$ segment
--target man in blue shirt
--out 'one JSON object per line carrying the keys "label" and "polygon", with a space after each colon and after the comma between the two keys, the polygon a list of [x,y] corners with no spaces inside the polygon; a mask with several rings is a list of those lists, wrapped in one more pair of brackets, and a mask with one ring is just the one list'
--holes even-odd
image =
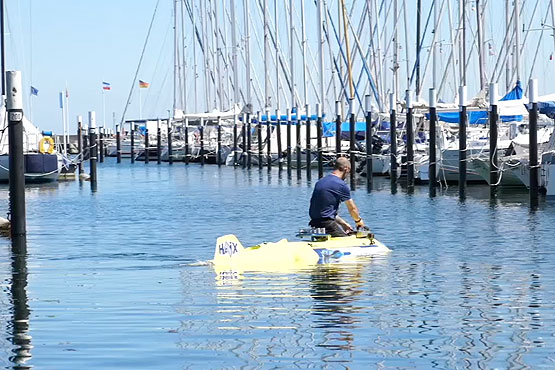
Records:
{"label": "man in blue shirt", "polygon": [[309,212],[311,220],[309,225],[316,228],[325,228],[326,232],[334,237],[341,236],[345,236],[354,229],[344,220],[337,215],[338,209],[341,202],[345,202],[347,208],[357,227],[364,227],[364,223],[360,216],[358,209],[351,197],[349,186],[344,181],[347,176],[351,171],[351,167],[348,159],[344,157],[340,157],[336,161],[333,172],[317,182],[314,188],[310,203],[310,208]]}

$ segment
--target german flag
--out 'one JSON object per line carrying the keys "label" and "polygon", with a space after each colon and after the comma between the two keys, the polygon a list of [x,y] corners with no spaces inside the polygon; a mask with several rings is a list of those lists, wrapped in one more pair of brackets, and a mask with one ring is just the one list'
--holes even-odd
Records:
{"label": "german flag", "polygon": [[150,84],[150,83],[140,80],[139,81],[139,87],[142,88],[149,88]]}

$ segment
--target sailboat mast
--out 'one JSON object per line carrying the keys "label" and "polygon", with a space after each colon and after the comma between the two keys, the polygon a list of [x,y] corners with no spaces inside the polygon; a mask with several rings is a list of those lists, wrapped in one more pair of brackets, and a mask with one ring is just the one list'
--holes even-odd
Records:
{"label": "sailboat mast", "polygon": [[517,81],[520,81],[520,57],[521,59],[520,50],[520,29],[519,31],[520,23],[520,0],[514,0],[514,13],[515,25],[514,23],[515,31],[515,49],[516,71]]}
{"label": "sailboat mast", "polygon": [[483,38],[482,31],[483,33],[482,24],[482,19],[480,0],[476,0],[476,5],[477,27],[478,49],[479,64],[480,82],[480,89],[484,91],[486,83],[485,70],[485,63],[483,45]]}
{"label": "sailboat mast", "polygon": [[198,111],[198,102],[197,95],[198,87],[197,82],[198,78],[197,69],[197,55],[196,51],[197,35],[196,22],[196,18],[194,14],[195,9],[194,0],[191,0],[191,11],[193,14],[193,32],[192,30],[193,36],[193,84],[195,93],[193,94],[194,98],[194,111]]}
{"label": "sailboat mast", "polygon": [[184,7],[185,5],[183,0],[179,0],[180,2],[181,27],[181,39],[182,63],[180,66],[182,69],[182,74],[183,82],[181,95],[182,99],[182,106],[183,112],[187,112],[187,76],[186,59],[185,55],[187,54],[185,49],[186,41],[185,34],[186,36],[185,27],[185,22]]}
{"label": "sailboat mast", "polygon": [[308,94],[307,75],[306,52],[306,38],[305,15],[305,2],[301,0],[301,17],[302,47],[303,69],[303,100],[305,108],[308,103]]}
{"label": "sailboat mast", "polygon": [[[281,86],[279,78],[279,53],[278,42],[279,38],[278,17],[278,0],[274,0],[274,12],[275,34],[275,65],[276,71],[275,69],[276,76],[275,74],[276,80],[276,108],[279,112],[280,106],[280,96]],[[277,116],[276,119],[280,119]]]}
{"label": "sailboat mast", "polygon": [[178,39],[177,16],[177,0],[173,0],[173,16],[174,44],[174,64],[173,87],[173,109],[174,115],[177,108],[177,90],[178,82],[177,82],[179,70],[178,59]]}
{"label": "sailboat mast", "polygon": [[[398,0],[394,0],[394,41],[393,64],[394,86],[395,97],[399,95],[399,59],[398,52],[399,48],[398,37],[398,17],[399,13],[398,4]],[[393,110],[397,107],[393,106],[389,110]],[[392,103],[397,104],[394,100]]]}
{"label": "sailboat mast", "polygon": [[[346,51],[347,57],[347,62],[349,90],[350,96],[347,98],[350,103],[353,98],[354,100],[354,88],[352,78],[351,58],[350,51],[348,33],[348,23],[345,4],[345,0],[341,0],[342,7],[343,23],[344,30],[345,36]],[[354,108],[350,107],[352,109]]]}
{"label": "sailboat mast", "polygon": [[324,46],[323,29],[324,25],[323,18],[323,9],[322,2],[325,0],[318,0],[318,15],[317,19],[318,31],[319,43],[318,47],[319,69],[319,78],[320,100],[320,106],[322,111],[325,111],[324,72],[324,65],[323,44]]}
{"label": "sailboat mast", "polygon": [[237,50],[236,24],[235,7],[235,0],[231,0],[231,20],[232,18],[231,27],[232,47],[233,79],[234,105],[239,103],[239,98],[238,75]]}
{"label": "sailboat mast", "polygon": [[216,65],[217,71],[216,76],[218,85],[217,89],[217,93],[215,97],[219,103],[216,107],[222,112],[224,108],[224,97],[223,84],[224,76],[222,72],[221,65],[222,54],[220,40],[219,24],[220,26],[219,20],[218,1],[214,1],[213,20],[213,29],[215,40],[216,55],[215,53],[216,61]]}
{"label": "sailboat mast", "polygon": [[252,104],[251,99],[251,67],[250,44],[250,25],[249,27],[250,22],[249,7],[250,0],[244,0],[243,7],[244,5],[244,16],[245,38],[245,46],[246,68],[246,79],[247,87],[246,85],[247,104]]}
{"label": "sailboat mast", "polygon": [[421,0],[417,0],[417,11],[416,18],[417,16],[416,25],[416,100],[418,101],[420,97],[420,53],[421,49],[420,45],[421,29]]}
{"label": "sailboat mast", "polygon": [[6,70],[5,63],[5,38],[4,33],[5,35],[4,12],[4,0],[0,0],[0,40],[1,46],[0,44],[1,71],[2,77],[1,75],[2,92],[2,96],[6,96],[6,87],[5,74]]}
{"label": "sailboat mast", "polygon": [[[509,54],[511,49],[510,42],[510,38],[508,35],[510,28],[510,0],[505,0],[505,27],[507,34],[506,38],[506,43],[504,46],[507,54]],[[505,76],[506,82],[506,91],[509,91],[511,88],[511,58],[506,58]]]}
{"label": "sailboat mast", "polygon": [[263,38],[264,46],[263,52],[264,62],[264,84],[265,94],[264,111],[266,112],[270,107],[270,85],[269,76],[268,59],[269,55],[268,48],[269,47],[268,42],[268,20],[267,15],[268,9],[267,1],[263,1]]}
{"label": "sailboat mast", "polygon": [[290,29],[290,35],[289,39],[290,45],[290,63],[291,85],[291,101],[292,107],[293,109],[296,105],[295,95],[295,91],[294,60],[294,15],[293,17],[294,11],[293,12],[294,0],[290,0],[289,2],[290,8],[289,6]]}

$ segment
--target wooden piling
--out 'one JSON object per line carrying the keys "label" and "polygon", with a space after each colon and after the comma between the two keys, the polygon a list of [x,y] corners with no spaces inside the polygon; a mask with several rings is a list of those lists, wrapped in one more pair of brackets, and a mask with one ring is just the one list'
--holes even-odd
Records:
{"label": "wooden piling", "polygon": [[283,170],[282,152],[282,148],[281,127],[281,120],[280,113],[279,109],[276,109],[276,134],[277,138],[278,168],[279,173]]}
{"label": "wooden piling", "polygon": [[12,249],[15,254],[22,254],[26,253],[26,218],[25,195],[25,161],[23,145],[23,104],[21,71],[9,71],[5,74],[7,86],[6,106],[8,117],[9,160],[9,205],[11,221],[10,226],[11,239],[17,242],[12,244]]}
{"label": "wooden piling", "polygon": [[145,164],[148,164],[149,162],[149,134],[148,125],[149,124],[145,123],[145,143],[144,141],[145,148],[144,152],[145,158]]}
{"label": "wooden piling", "polygon": [[134,153],[135,150],[134,149],[135,144],[134,140],[135,132],[135,126],[134,122],[131,122],[130,129],[130,142],[130,159],[131,163],[134,163],[135,162]]}
{"label": "wooden piling", "polygon": [[336,115],[336,158],[339,158],[341,155],[341,126],[342,122],[341,113],[341,102],[337,100],[335,105]]}
{"label": "wooden piling", "polygon": [[410,89],[406,91],[406,103],[407,109],[406,120],[407,156],[407,187],[414,187],[414,136],[413,115],[412,96],[412,92]]}
{"label": "wooden piling", "polygon": [[96,115],[94,111],[89,111],[89,132],[90,154],[90,178],[91,186],[93,190],[96,188],[97,180],[97,164],[98,150],[97,141],[96,134],[97,136],[96,129]]}
{"label": "wooden piling", "polygon": [[219,116],[217,119],[217,149],[216,160],[218,167],[220,167],[222,163],[221,152],[222,154],[222,145],[221,126],[221,119]]}
{"label": "wooden piling", "polygon": [[491,83],[490,85],[489,96],[490,106],[488,114],[490,130],[489,155],[490,177],[490,196],[495,196],[496,194],[498,178],[498,168],[499,168],[497,151],[498,129],[498,97],[497,95],[498,87],[496,83]]}
{"label": "wooden piling", "polygon": [[436,130],[437,122],[436,93],[434,88],[429,88],[429,113],[430,117],[429,122],[429,155],[428,159],[429,163],[429,168],[428,172],[429,180],[429,188],[430,196],[435,196],[436,187],[437,181],[436,177],[437,169],[436,164],[437,160],[436,151],[436,139],[437,135]]}
{"label": "wooden piling", "polygon": [[372,145],[372,133],[371,100],[370,95],[365,95],[365,121],[366,125],[365,129],[366,135],[365,140],[366,138],[366,183],[367,189],[369,192],[372,188],[373,182],[373,169],[372,154],[373,150]]}
{"label": "wooden piling", "polygon": [[295,114],[296,120],[296,158],[297,166],[296,171],[298,180],[299,179],[301,179],[302,175],[302,167],[301,138],[301,128],[302,130],[301,123],[301,116],[299,113],[298,107]]}
{"label": "wooden piling", "polygon": [[[120,125],[116,125],[116,149],[117,163],[121,163],[121,134]],[[98,148],[102,151],[103,148]],[[103,156],[102,153],[101,156]]]}
{"label": "wooden piling", "polygon": [[538,202],[538,193],[539,187],[538,183],[539,175],[538,152],[537,139],[538,104],[538,88],[537,79],[530,79],[529,84],[529,90],[531,106],[529,112],[529,171],[530,193],[530,203],[534,208]]}
{"label": "wooden piling", "polygon": [[271,170],[272,163],[271,144],[271,140],[272,128],[271,121],[270,112],[268,109],[266,112],[267,138],[267,168],[269,173]]}
{"label": "wooden piling", "polygon": [[258,140],[257,138],[258,146],[258,166],[259,170],[262,170],[263,166],[263,148],[262,133],[261,118],[261,114],[259,111],[257,114],[257,134]]}
{"label": "wooden piling", "polygon": [[292,169],[292,140],[291,133],[292,115],[290,110],[287,115],[287,126],[286,131],[287,137],[286,142],[287,140],[287,172],[289,177],[291,177]]}
{"label": "wooden piling", "polygon": [[350,174],[350,186],[352,191],[356,190],[356,155],[355,157],[356,146],[355,148],[356,140],[355,141],[356,120],[354,110],[354,99],[350,97],[349,102],[349,137],[349,156],[351,169]]}
{"label": "wooden piling", "polygon": [[188,133],[189,127],[188,122],[188,118],[185,118],[184,121],[184,160],[186,165],[190,164],[189,163],[189,156],[190,152],[189,141],[189,131]]}
{"label": "wooden piling", "polygon": [[466,186],[467,172],[467,136],[466,132],[467,118],[467,109],[466,105],[467,93],[467,86],[461,85],[459,91],[459,192],[460,196],[464,196]]}
{"label": "wooden piling", "polygon": [[78,128],[77,131],[77,135],[78,143],[77,141],[78,149],[78,173],[79,175],[83,173],[84,172],[83,167],[84,154],[83,147],[83,131],[82,120],[82,116],[78,115],[80,116],[77,116],[77,124]]}
{"label": "wooden piling", "polygon": [[167,131],[167,136],[168,156],[168,161],[169,165],[173,165],[173,142],[172,138],[173,134],[173,125],[172,121],[171,116],[168,118]]}
{"label": "wooden piling", "polygon": [[306,167],[306,172],[307,180],[311,181],[311,164],[312,160],[311,141],[311,124],[309,104],[306,104],[305,109],[306,118],[305,122],[306,126]]}
{"label": "wooden piling", "polygon": [[233,125],[233,165],[235,168],[237,164],[237,160],[238,140],[238,129],[237,114],[234,114],[233,119],[234,124]]}
{"label": "wooden piling", "polygon": [[98,135],[99,155],[99,162],[102,163],[104,162],[104,129],[103,127],[99,127],[98,131]]}
{"label": "wooden piling", "polygon": [[157,122],[157,164],[161,164],[161,150],[162,152],[161,143],[161,132],[160,119],[158,119]]}
{"label": "wooden piling", "polygon": [[252,149],[251,151],[252,145],[252,123],[250,118],[250,114],[247,114],[247,150],[246,148],[247,154],[247,168],[251,170],[252,164]]}
{"label": "wooden piling", "polygon": [[200,155],[200,162],[201,166],[204,166],[205,162],[204,143],[204,120],[205,119],[201,118],[199,127],[200,147],[199,153]]}
{"label": "wooden piling", "polygon": [[396,183],[398,175],[397,172],[398,171],[397,164],[397,134],[396,111],[396,107],[397,103],[395,94],[391,92],[389,96],[390,100],[390,174],[392,183]]}

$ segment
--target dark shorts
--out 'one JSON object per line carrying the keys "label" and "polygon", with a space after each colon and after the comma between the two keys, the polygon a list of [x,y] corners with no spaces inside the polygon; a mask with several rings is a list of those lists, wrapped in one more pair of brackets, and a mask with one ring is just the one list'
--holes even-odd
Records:
{"label": "dark shorts", "polygon": [[317,228],[325,228],[326,233],[334,237],[340,237],[347,236],[347,234],[341,226],[336,220],[330,219],[324,219],[320,220],[311,220],[309,223],[310,226]]}

